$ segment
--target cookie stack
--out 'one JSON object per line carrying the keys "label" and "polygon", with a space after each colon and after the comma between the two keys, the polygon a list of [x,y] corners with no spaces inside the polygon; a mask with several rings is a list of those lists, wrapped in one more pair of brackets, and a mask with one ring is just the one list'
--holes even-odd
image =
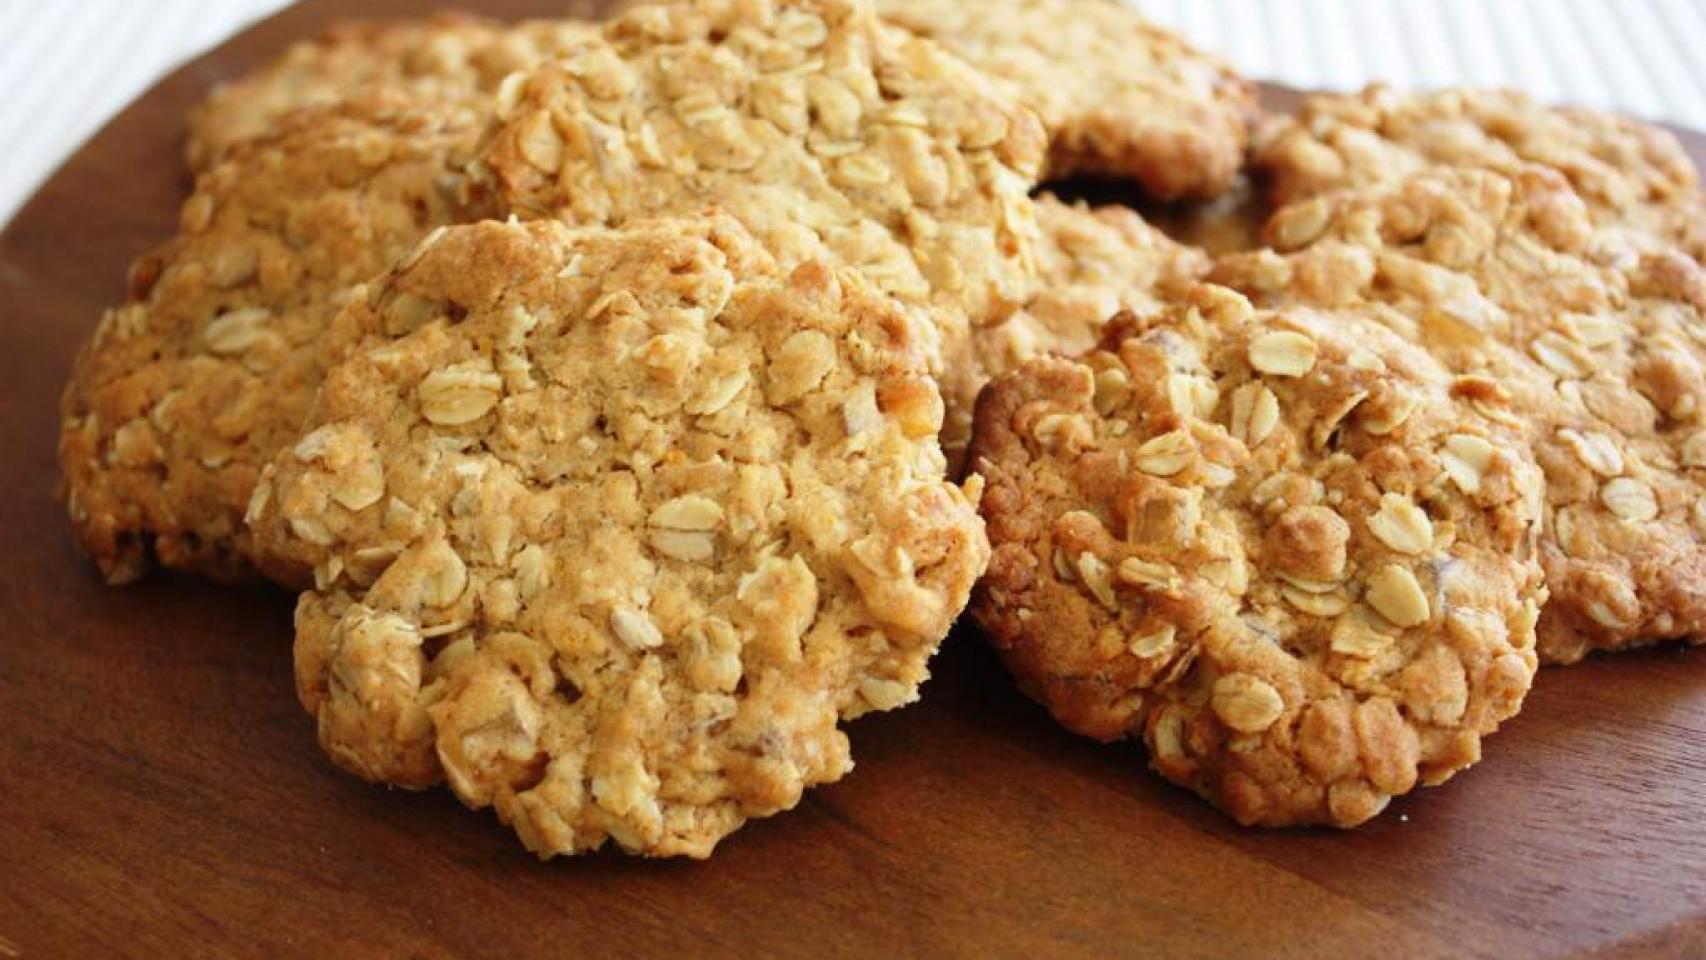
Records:
{"label": "cookie stack", "polygon": [[[629,8],[611,21],[500,24],[462,17],[342,27],[217,92],[194,114],[188,158],[198,177],[176,238],[136,262],[126,302],[102,318],[65,392],[60,452],[73,528],[111,583],[126,583],[157,565],[228,580],[262,576],[296,591],[296,687],[331,758],[362,778],[417,790],[444,783],[473,808],[491,807],[541,857],[599,849],[701,857],[748,819],[780,812],[853,767],[841,721],[917,700],[932,655],[967,606],[1025,691],[1086,736],[1143,739],[1155,769],[1250,824],[1355,826],[1419,783],[1439,783],[1479,759],[1480,739],[1518,711],[1540,663],[1704,634],[1706,512],[1706,276],[1695,171],[1672,138],[1634,123],[1490,93],[1319,97],[1294,118],[1257,118],[1250,85],[1221,63],[1105,0],[684,0]],[[1063,202],[1038,185],[1083,175],[1121,182],[1157,201],[1208,205],[1253,180],[1272,202],[1258,248],[1215,255],[1168,238],[1130,208]]]}

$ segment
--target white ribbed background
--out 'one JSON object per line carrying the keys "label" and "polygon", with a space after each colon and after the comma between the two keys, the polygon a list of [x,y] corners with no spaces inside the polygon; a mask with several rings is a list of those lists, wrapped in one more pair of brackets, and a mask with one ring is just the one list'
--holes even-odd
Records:
{"label": "white ribbed background", "polygon": [[[1376,78],[1407,86],[1438,86],[1459,83],[1519,86],[1547,99],[1622,109],[1643,116],[1706,129],[1706,0],[1132,0],[1153,17],[1228,56],[1253,76],[1311,88],[1354,88]],[[283,0],[0,0],[0,223],[6,221],[36,186],[80,142],[161,74],[250,22],[285,5]],[[444,4],[478,8],[478,0],[444,0]]]}

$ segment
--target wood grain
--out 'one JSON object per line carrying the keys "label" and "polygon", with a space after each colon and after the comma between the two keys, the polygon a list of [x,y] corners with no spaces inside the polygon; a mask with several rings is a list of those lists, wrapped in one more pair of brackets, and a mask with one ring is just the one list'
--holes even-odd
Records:
{"label": "wood grain", "polygon": [[[358,784],[326,763],[292,694],[289,664],[290,598],[266,588],[219,590],[185,578],[157,577],[128,590],[105,590],[74,548],[53,493],[57,393],[76,345],[121,289],[127,261],[170,233],[185,183],[178,156],[184,112],[212,81],[244,70],[335,15],[405,13],[415,3],[309,0],[180,71],[125,112],[66,164],[0,237],[0,538],[13,564],[0,583],[0,959],[98,956],[321,957],[688,953],[695,956],[1490,956],[1706,956],[1706,651],[1661,650],[1544,673],[1524,713],[1488,743],[1486,763],[1442,788],[1421,791],[1360,832],[1247,832],[1146,773],[1138,750],[1072,739],[1016,694],[976,635],[963,629],[947,645],[923,705],[852,726],[858,769],[846,782],[812,792],[796,812],[742,830],[709,863],[635,862],[612,854],[537,864],[490,815],[465,812],[446,791],[412,796]],[[488,3],[501,16],[551,12],[556,3]]]}

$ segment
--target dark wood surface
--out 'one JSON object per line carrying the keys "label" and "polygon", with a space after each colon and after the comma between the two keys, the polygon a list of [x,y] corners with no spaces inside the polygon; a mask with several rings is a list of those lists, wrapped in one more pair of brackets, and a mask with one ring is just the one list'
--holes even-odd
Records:
{"label": "dark wood surface", "polygon": [[[121,291],[127,261],[170,233],[186,182],[178,159],[184,110],[213,82],[251,66],[334,15],[403,13],[411,3],[310,0],[169,77],[80,150],[0,236],[0,538],[8,564],[0,592],[0,957],[398,957],[576,955],[800,956],[1507,957],[1571,955],[1706,957],[1706,651],[1660,650],[1543,673],[1524,713],[1488,742],[1485,763],[1448,784],[1398,801],[1387,815],[1358,832],[1247,832],[1146,773],[1139,750],[1072,739],[1016,694],[976,635],[962,628],[940,656],[923,705],[852,725],[858,770],[844,782],[812,792],[795,812],[747,827],[706,863],[635,861],[611,854],[539,864],[488,814],[468,813],[445,791],[411,795],[370,787],[338,773],[322,758],[290,688],[290,597],[266,588],[224,590],[175,576],[108,591],[74,549],[54,494],[56,396],[77,343]],[[555,3],[517,1],[485,5],[502,15],[550,12]]]}

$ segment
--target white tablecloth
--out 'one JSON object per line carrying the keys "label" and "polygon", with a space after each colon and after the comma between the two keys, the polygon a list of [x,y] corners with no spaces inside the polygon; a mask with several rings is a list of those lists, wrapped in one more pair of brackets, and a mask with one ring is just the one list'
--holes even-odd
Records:
{"label": "white tablecloth", "polygon": [[[1461,83],[1519,86],[1547,99],[1625,110],[1643,116],[1706,129],[1706,0],[1132,0],[1152,16],[1231,58],[1251,75],[1309,88],[1353,88],[1378,78],[1410,87]],[[286,0],[0,0],[0,222],[4,222],[63,158],[126,103],[175,65],[285,4]]]}

